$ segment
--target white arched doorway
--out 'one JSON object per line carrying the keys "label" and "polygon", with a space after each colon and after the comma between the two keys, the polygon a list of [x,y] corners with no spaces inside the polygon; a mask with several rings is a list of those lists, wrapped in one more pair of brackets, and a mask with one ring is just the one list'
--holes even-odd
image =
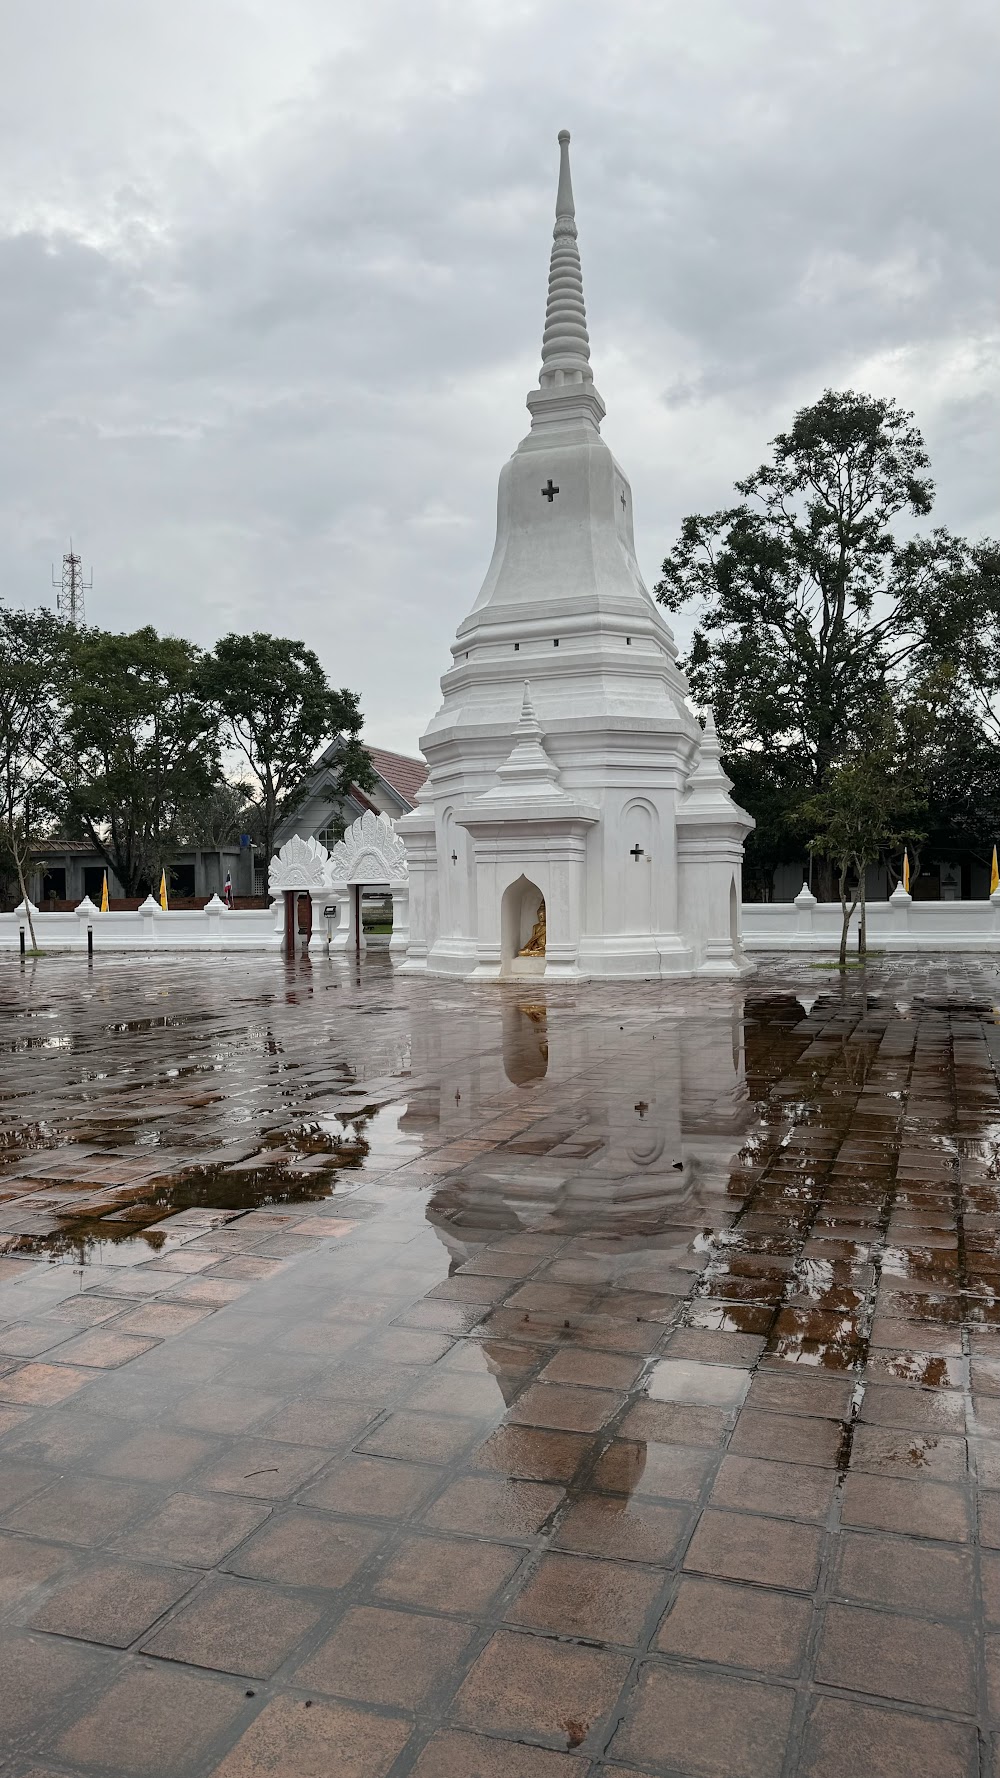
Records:
{"label": "white arched doorway", "polygon": [[501,902],[501,977],[524,977],[544,974],[546,960],[544,947],[529,954],[524,950],[546,930],[546,910],[544,894],[538,885],[522,874],[504,890]]}

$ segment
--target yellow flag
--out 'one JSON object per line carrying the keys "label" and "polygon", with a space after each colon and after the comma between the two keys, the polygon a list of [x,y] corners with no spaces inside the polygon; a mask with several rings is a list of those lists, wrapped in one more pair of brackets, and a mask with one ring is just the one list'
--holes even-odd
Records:
{"label": "yellow flag", "polygon": [[903,870],[902,885],[905,893],[909,893],[909,882],[910,876],[908,855],[908,851],[904,848]]}
{"label": "yellow flag", "polygon": [[103,879],[100,911],[103,913],[109,911],[109,900],[107,874],[106,869],[103,874]]}
{"label": "yellow flag", "polygon": [[161,871],[161,880],[159,894],[159,901],[162,910],[168,911],[168,899],[165,869]]}
{"label": "yellow flag", "polygon": [[995,845],[993,849],[991,874],[990,891],[991,896],[1000,886],[1000,869],[998,869],[997,847]]}

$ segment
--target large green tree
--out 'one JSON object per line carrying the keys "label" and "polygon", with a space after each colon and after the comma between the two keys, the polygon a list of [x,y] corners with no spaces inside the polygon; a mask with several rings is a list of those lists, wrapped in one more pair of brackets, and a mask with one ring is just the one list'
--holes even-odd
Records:
{"label": "large green tree", "polygon": [[154,887],[179,842],[193,805],[208,798],[221,779],[217,712],[202,694],[200,650],[184,639],[162,636],[149,626],[127,635],[87,629],[74,635],[66,689],[63,742],[52,754],[52,770],[60,781],[64,819],[69,832],[85,835],[118,878],[126,895],[136,894],[143,883]]}
{"label": "large green tree", "polygon": [[716,513],[689,516],[664,566],[656,597],[673,612],[693,612],[697,624],[685,666],[696,701],[713,706],[730,774],[750,756],[773,804],[786,802],[791,820],[803,800],[824,790],[835,762],[863,742],[884,687],[899,679],[911,661],[925,668],[953,647],[956,624],[968,607],[975,568],[971,545],[942,529],[914,536],[911,522],[930,513],[934,493],[924,442],[912,416],[890,398],[829,390],[773,440],[771,458],[735,486],[741,501]]}
{"label": "large green tree", "polygon": [[37,944],[30,912],[28,881],[32,848],[52,822],[53,783],[44,761],[63,727],[59,695],[65,683],[69,635],[67,627],[45,611],[0,610],[0,860],[16,879],[20,896],[29,906],[28,916],[32,948]]}
{"label": "large green tree", "polygon": [[[973,701],[961,670],[951,663],[909,683],[898,703],[900,742],[907,769],[925,788],[924,838],[910,846],[911,884],[915,884],[926,864],[941,861],[955,862],[961,854],[973,854],[985,867],[1000,836],[1000,774],[997,769],[996,740],[984,725],[982,712]],[[893,879],[899,874],[900,860],[886,858]]]}
{"label": "large green tree", "polygon": [[371,762],[359,739],[363,721],[356,693],[332,687],[316,654],[299,641],[257,632],[246,635],[231,634],[222,638],[203,664],[202,685],[206,696],[219,712],[224,740],[242,755],[252,774],[256,790],[257,813],[265,860],[272,856],[275,829],[305,777],[321,744],[339,734],[343,743],[333,775],[334,790],[344,795],[352,783],[363,789],[375,786]]}
{"label": "large green tree", "polygon": [[941,654],[948,659],[955,681],[955,689],[994,748],[1000,741],[1000,541],[985,539],[964,550],[954,561],[946,598],[941,601],[938,613],[929,621],[926,646],[931,661]]}

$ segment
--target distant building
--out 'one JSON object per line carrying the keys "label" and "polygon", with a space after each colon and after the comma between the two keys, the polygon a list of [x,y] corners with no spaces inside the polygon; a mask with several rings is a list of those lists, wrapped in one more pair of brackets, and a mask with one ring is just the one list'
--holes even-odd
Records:
{"label": "distant building", "polygon": [[[99,907],[106,865],[98,852],[87,842],[56,838],[33,847],[29,886],[30,897],[40,908],[62,903],[77,906],[86,894]],[[222,893],[227,873],[231,876],[234,896],[238,899],[255,895],[253,850],[236,844],[214,848],[179,848],[167,868],[169,894],[174,900],[203,899]],[[108,869],[108,891],[110,900],[121,900],[125,893],[114,872]],[[141,893],[158,892],[158,884],[147,884]]]}
{"label": "distant building", "polygon": [[345,797],[334,788],[337,765],[343,745],[342,737],[336,736],[318,758],[293,807],[275,830],[275,850],[296,835],[304,839],[314,837],[329,850],[343,836],[344,829],[369,810],[386,814],[395,819],[409,812],[415,805],[417,793],[427,776],[426,762],[364,743],[378,779],[373,790],[365,791],[354,785]]}
{"label": "distant building", "polygon": [[[428,771],[425,762],[365,744],[376,774],[376,787],[367,792],[354,785],[346,796],[338,794],[333,783],[343,741],[338,735],[328,744],[312,768],[295,803],[275,832],[275,850],[296,834],[304,838],[315,837],[329,850],[342,837],[345,828],[369,810],[383,812],[395,819],[411,811]],[[227,872],[231,877],[235,899],[267,894],[267,861],[255,847],[235,844],[216,848],[178,848],[168,869],[169,893],[175,900],[200,899],[222,894]],[[86,894],[99,906],[106,865],[89,842],[54,839],[33,847],[29,892],[36,905],[78,904]],[[108,872],[109,898],[122,899],[124,892],[113,872]],[[158,891],[158,885],[143,886],[143,894]]]}

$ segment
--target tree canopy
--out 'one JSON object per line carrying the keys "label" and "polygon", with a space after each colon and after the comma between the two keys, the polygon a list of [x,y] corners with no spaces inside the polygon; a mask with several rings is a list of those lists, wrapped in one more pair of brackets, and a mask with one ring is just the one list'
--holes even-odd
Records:
{"label": "tree canopy", "polygon": [[209,797],[221,779],[217,713],[200,694],[201,652],[187,640],[160,636],[150,625],[130,634],[114,634],[95,629],[73,633],[61,733],[49,757],[60,790],[67,831],[84,835],[120,880],[126,896],[157,882],[179,840],[184,818],[193,803]]}
{"label": "tree canopy", "polygon": [[924,680],[945,662],[953,661],[965,637],[964,677],[1000,710],[1000,650],[975,649],[975,611],[982,603],[988,570],[997,571],[997,554],[940,528],[918,533],[914,523],[930,514],[934,495],[927,450],[913,416],[891,398],[828,390],[772,441],[771,457],[736,485],[739,503],[716,512],[686,517],[676,544],[665,560],[655,596],[672,611],[693,613],[696,627],[685,666],[695,701],[713,707],[728,770],[756,814],[752,784],[766,817],[747,849],[766,876],[794,830],[803,801],[824,791],[836,762],[875,741],[883,693],[905,700],[908,681]]}
{"label": "tree canopy", "polygon": [[0,610],[0,864],[16,878],[20,897],[28,903],[27,873],[32,844],[50,822],[54,811],[53,786],[43,758],[61,724],[59,696],[66,672],[68,636],[65,626],[47,612]]}
{"label": "tree canopy", "polygon": [[[337,740],[336,759],[325,775],[335,791],[375,786],[372,764],[359,739],[362,720],[356,693],[332,688],[317,657],[300,642],[264,634],[226,636],[209,656],[186,639],[160,635],[149,625],[126,635],[74,627],[46,613],[0,610],[0,864],[24,896],[29,858],[53,833],[88,841],[130,897],[155,884],[179,846],[224,846],[248,830],[269,857],[277,822],[302,784],[322,743]],[[226,749],[236,751],[243,765],[239,774],[225,771]]]}
{"label": "tree canopy", "polygon": [[359,739],[363,723],[357,695],[348,689],[333,689],[317,656],[301,642],[257,632],[250,635],[226,635],[202,664],[201,685],[205,696],[218,712],[224,740],[242,755],[257,786],[254,793],[265,856],[271,857],[276,826],[310,768],[319,745],[340,734],[343,743],[335,773],[334,788],[343,795],[353,783],[366,790],[376,783],[370,760]]}

